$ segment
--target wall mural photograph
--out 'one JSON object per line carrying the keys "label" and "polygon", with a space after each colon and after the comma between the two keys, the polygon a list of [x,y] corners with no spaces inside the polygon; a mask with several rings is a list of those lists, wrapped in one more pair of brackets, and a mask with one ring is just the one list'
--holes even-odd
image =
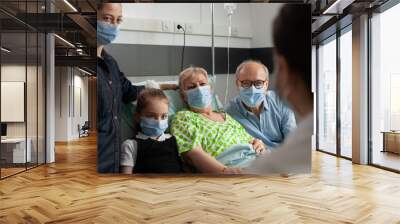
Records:
{"label": "wall mural photograph", "polygon": [[[313,97],[311,91],[311,50],[308,32],[310,20],[310,8],[304,5],[292,5],[260,3],[104,3],[99,5],[97,14],[98,132],[98,173],[184,173],[235,174],[256,173],[260,174],[277,173],[299,173],[310,172],[311,162],[311,140],[312,130],[304,125],[312,111]],[[304,141],[294,149],[289,149],[293,143],[289,137],[296,128],[303,128]],[[290,36],[294,34],[306,45],[302,48],[296,47],[290,52]],[[298,109],[294,94],[302,95],[305,102]],[[295,93],[294,82],[302,84],[307,91]],[[284,31],[283,26],[295,21],[293,31]],[[291,74],[278,74],[291,65]],[[295,10],[289,18],[282,18]]]}

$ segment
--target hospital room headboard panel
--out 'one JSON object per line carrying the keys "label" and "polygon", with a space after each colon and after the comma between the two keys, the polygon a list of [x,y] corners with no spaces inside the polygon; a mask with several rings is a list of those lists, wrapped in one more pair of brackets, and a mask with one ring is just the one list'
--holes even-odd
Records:
{"label": "hospital room headboard panel", "polygon": [[[106,47],[106,49],[118,62],[121,70],[128,76],[173,76],[179,74],[181,65],[181,60],[182,46],[141,45],[137,44],[113,44]],[[238,65],[243,61],[247,59],[252,59],[259,60],[265,64],[271,72],[273,71],[272,52],[272,48],[230,48],[230,73],[234,73]],[[191,65],[199,66],[205,68],[210,74],[212,70],[212,61],[210,47],[197,47],[187,46],[185,49],[185,54],[184,67]],[[215,70],[216,74],[227,74],[227,49],[218,47],[215,50]]]}

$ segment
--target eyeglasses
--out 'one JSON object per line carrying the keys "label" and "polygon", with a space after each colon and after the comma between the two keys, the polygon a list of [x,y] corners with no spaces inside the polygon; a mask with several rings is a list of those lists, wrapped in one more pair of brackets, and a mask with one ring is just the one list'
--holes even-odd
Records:
{"label": "eyeglasses", "polygon": [[250,86],[254,86],[256,89],[260,89],[264,87],[264,83],[268,80],[258,80],[254,81],[246,80],[242,80],[244,81],[239,81],[241,85],[241,87],[245,88],[246,89],[252,87]]}

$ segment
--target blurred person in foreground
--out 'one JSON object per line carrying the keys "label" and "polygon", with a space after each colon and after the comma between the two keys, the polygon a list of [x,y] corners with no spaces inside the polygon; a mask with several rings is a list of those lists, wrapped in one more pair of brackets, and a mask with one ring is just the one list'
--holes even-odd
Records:
{"label": "blurred person in foreground", "polygon": [[281,99],[285,101],[294,111],[298,115],[299,121],[297,128],[290,133],[284,141],[282,145],[270,153],[261,156],[250,164],[250,165],[242,170],[242,173],[261,174],[266,174],[277,173],[284,174],[307,173],[311,172],[311,138],[313,130],[313,95],[311,89],[312,82],[311,69],[311,11],[309,5],[287,4],[282,7],[273,24],[273,39],[275,48],[274,57],[276,73],[275,82],[277,92]]}

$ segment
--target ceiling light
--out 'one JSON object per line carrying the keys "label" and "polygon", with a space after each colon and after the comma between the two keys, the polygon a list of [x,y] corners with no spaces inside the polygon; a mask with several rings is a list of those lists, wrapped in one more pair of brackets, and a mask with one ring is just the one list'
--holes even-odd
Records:
{"label": "ceiling light", "polygon": [[334,14],[332,15],[342,14],[344,10],[345,9],[355,2],[357,1],[355,0],[337,0],[331,4],[328,8],[324,10],[323,14],[325,15]]}
{"label": "ceiling light", "polygon": [[78,55],[83,55],[84,53],[83,54],[83,49],[77,48],[76,51]]}
{"label": "ceiling light", "polygon": [[75,45],[74,45],[65,39],[60,36],[56,34],[53,35],[63,42],[73,48],[75,48]]}
{"label": "ceiling light", "polygon": [[333,12],[331,12],[333,8],[334,9],[335,9],[336,6],[337,8],[337,4],[342,0],[337,0],[325,10],[324,11],[322,14],[326,14],[330,13],[328,14],[333,13],[337,13],[336,11],[338,10],[334,10],[335,11]]}
{"label": "ceiling light", "polygon": [[78,12],[78,10],[67,0],[63,0],[65,4],[67,4],[74,12]]}
{"label": "ceiling light", "polygon": [[2,47],[0,48],[2,52],[3,51],[7,53],[10,53],[12,51],[6,48]]}

